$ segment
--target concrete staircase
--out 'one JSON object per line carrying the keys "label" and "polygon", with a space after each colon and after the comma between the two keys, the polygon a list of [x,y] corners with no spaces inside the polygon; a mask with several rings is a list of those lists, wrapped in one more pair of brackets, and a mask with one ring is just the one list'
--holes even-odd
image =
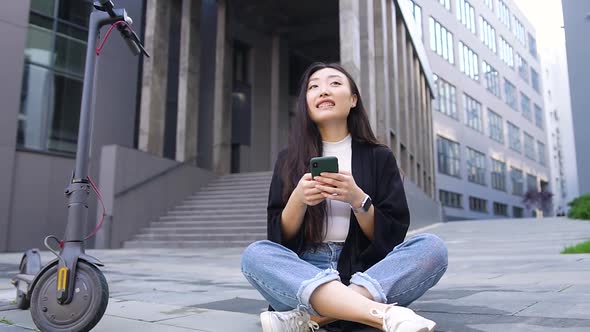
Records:
{"label": "concrete staircase", "polygon": [[246,247],[249,243],[266,238],[266,211],[268,195],[272,172],[231,174],[217,179],[193,195],[188,197],[176,207],[144,229],[131,240],[125,242],[124,248],[193,248]]}

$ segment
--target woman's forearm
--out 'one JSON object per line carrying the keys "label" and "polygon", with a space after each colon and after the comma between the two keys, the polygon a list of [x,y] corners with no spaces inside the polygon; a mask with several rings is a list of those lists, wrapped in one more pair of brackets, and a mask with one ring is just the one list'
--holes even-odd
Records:
{"label": "woman's forearm", "polygon": [[368,212],[363,212],[355,213],[355,216],[364,234],[368,239],[372,241],[374,237],[374,216],[375,210],[372,204]]}
{"label": "woman's forearm", "polygon": [[297,198],[295,190],[291,195],[285,207],[282,212],[281,217],[281,226],[283,238],[287,240],[292,239],[296,235],[300,228],[303,221],[304,216],[307,209],[307,205]]}

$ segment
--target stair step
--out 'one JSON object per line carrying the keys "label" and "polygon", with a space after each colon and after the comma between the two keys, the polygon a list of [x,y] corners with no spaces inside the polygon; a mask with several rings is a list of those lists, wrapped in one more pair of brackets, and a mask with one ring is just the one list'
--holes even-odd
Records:
{"label": "stair step", "polygon": [[174,208],[174,210],[178,210],[203,209],[219,211],[226,211],[231,208],[232,209],[248,209],[259,208],[264,211],[266,211],[266,204],[236,203],[229,205],[225,203],[220,202],[215,204],[204,204],[200,202],[199,203],[185,204],[180,205]]}
{"label": "stair step", "polygon": [[226,209],[222,214],[219,210],[201,209],[197,208],[188,209],[176,209],[168,212],[166,216],[196,215],[201,216],[216,216],[220,215],[230,216],[234,218],[242,216],[250,216],[254,215],[259,216],[266,216],[266,209],[261,206],[255,208],[235,210]]}
{"label": "stair step", "polygon": [[205,233],[218,234],[236,234],[247,233],[266,234],[267,230],[266,225],[260,226],[246,226],[248,227],[240,226],[235,226],[233,225],[225,227],[221,227],[218,225],[212,225],[208,226],[200,226],[182,227],[184,228],[176,227],[169,227],[147,228],[139,234],[201,234]]}
{"label": "stair step", "polygon": [[124,243],[124,248],[136,249],[147,248],[245,248],[251,243],[256,241],[214,241],[216,240],[208,241],[186,241],[182,242],[170,241],[128,241]]}
{"label": "stair step", "polygon": [[199,198],[193,198],[185,199],[182,204],[207,203],[205,204],[223,203],[229,205],[228,201],[234,202],[247,203],[258,204],[256,203],[267,204],[267,197],[262,198],[260,197],[243,196],[231,197],[232,198],[225,197],[221,202],[219,198],[214,198],[206,196]]}
{"label": "stair step", "polygon": [[218,221],[188,220],[178,221],[174,220],[166,221],[156,221],[151,223],[150,227],[154,228],[169,227],[188,228],[193,227],[205,227],[210,226],[231,225],[236,226],[251,227],[262,226],[266,227],[267,223],[266,219],[262,220],[241,220],[229,222],[225,221]]}
{"label": "stair step", "polygon": [[266,238],[266,232],[261,232],[257,233],[249,232],[250,233],[232,234],[206,234],[208,233],[200,234],[138,234],[132,239],[137,240],[171,241],[185,242],[186,241],[209,241],[213,240],[218,241],[254,241]]}
{"label": "stair step", "polygon": [[261,214],[237,215],[228,215],[224,213],[221,213],[217,215],[206,215],[202,216],[198,214],[186,215],[168,215],[160,217],[160,221],[175,220],[181,221],[186,220],[212,220],[210,221],[217,220],[231,222],[241,220],[266,220],[267,215],[262,213]]}

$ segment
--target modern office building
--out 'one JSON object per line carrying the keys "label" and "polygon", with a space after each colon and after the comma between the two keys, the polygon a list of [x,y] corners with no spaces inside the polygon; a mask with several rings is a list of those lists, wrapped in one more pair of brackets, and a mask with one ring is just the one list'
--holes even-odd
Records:
{"label": "modern office building", "polygon": [[553,205],[555,214],[561,214],[566,212],[568,208],[567,204],[579,195],[578,186],[578,178],[570,93],[565,37],[561,1],[549,1],[542,6],[535,0],[516,0],[517,6],[526,13],[529,20],[536,27],[538,47],[541,62],[543,77],[543,91],[545,99],[546,119],[550,147],[548,156],[551,166],[551,186],[553,194]]}
{"label": "modern office building", "polygon": [[587,127],[590,122],[590,95],[587,90],[590,85],[590,66],[587,61],[590,57],[590,46],[588,42],[588,34],[590,30],[590,2],[582,0],[562,0],[566,43],[567,49],[567,59],[569,70],[569,76],[572,113],[574,128],[578,176],[579,194],[586,194],[590,193],[590,151],[590,132]]}
{"label": "modern office building", "polygon": [[[255,0],[114,0],[116,6],[125,7],[134,20],[134,26],[152,56],[148,58],[134,58],[114,30],[98,58],[90,167],[90,175],[103,191],[108,228],[100,234],[102,247],[118,247],[142,228],[216,177],[231,173],[270,172],[278,152],[286,144],[300,77],[304,69],[313,61],[340,62],[359,83],[372,125],[379,139],[392,148],[405,175],[405,184],[413,220],[439,221],[442,215],[436,192],[432,118],[433,76],[419,32],[411,22],[410,12],[395,1],[325,0],[321,1]],[[77,132],[86,47],[87,23],[92,1],[70,0],[24,0],[9,2],[0,13],[0,39],[4,43],[0,69],[2,110],[0,122],[0,251],[13,251],[42,246],[43,237],[49,234],[62,235],[67,215],[63,191],[70,179],[78,136]],[[103,214],[91,204],[87,229],[91,230]]]}
{"label": "modern office building", "polygon": [[523,198],[527,191],[550,190],[550,172],[547,154],[548,149],[541,69],[534,29],[512,0],[405,0],[413,13],[428,52],[428,56],[435,79],[437,97],[433,109],[435,149],[437,157],[436,170],[438,196],[448,220],[536,216],[536,210],[526,208]]}

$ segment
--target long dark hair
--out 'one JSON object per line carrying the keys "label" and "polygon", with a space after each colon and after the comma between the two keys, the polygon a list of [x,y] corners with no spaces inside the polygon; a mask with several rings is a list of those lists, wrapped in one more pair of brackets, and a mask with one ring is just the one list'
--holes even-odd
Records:
{"label": "long dark hair", "polygon": [[[350,74],[341,65],[333,63],[329,64],[315,62],[304,73],[300,82],[300,90],[297,101],[297,112],[290,136],[286,161],[282,164],[281,175],[283,186],[282,198],[286,203],[304,173],[310,172],[309,161],[312,157],[322,156],[323,150],[322,139],[318,127],[310,118],[307,102],[307,86],[312,75],[319,70],[326,68],[332,68],[344,74],[348,79],[352,94],[357,96],[356,106],[351,109],[347,119],[347,127],[352,139],[358,141],[373,145],[380,145],[372,130],[357,86]],[[326,228],[324,220],[326,213],[326,205],[325,201],[315,206],[308,206],[301,227],[304,241],[302,250],[316,247],[322,243]]]}

